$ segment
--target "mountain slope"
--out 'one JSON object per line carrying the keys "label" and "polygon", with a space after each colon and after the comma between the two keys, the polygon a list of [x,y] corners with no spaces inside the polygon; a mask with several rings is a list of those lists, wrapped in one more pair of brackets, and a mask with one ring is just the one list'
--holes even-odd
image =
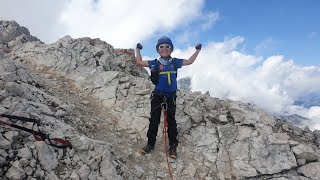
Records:
{"label": "mountain slope", "polygon": [[[165,179],[169,178],[161,134],[162,122],[159,127],[158,138],[155,150],[150,154],[143,156],[137,152],[146,142],[146,136],[150,107],[150,94],[153,88],[146,71],[134,65],[134,50],[115,49],[110,45],[98,39],[84,38],[76,39],[66,36],[51,44],[45,44],[38,40],[25,38],[25,41],[17,41],[23,36],[31,35],[24,30],[25,34],[3,33],[22,28],[14,22],[0,21],[0,39],[8,39],[1,42],[0,59],[1,63],[0,113],[19,115],[43,120],[44,128],[53,135],[70,139],[73,145],[73,149],[55,151],[55,149],[47,146],[42,142],[35,142],[32,136],[14,129],[0,126],[1,176],[11,179],[21,179],[29,177],[44,179]],[[176,116],[179,134],[178,159],[170,162],[175,179],[320,179],[320,166],[319,131],[306,131],[270,115],[253,105],[227,100],[221,100],[198,92],[178,91]]]}

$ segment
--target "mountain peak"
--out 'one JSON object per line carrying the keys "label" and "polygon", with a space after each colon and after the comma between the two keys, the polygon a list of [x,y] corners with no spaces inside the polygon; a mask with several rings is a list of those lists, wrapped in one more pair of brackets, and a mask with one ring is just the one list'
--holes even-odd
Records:
{"label": "mountain peak", "polygon": [[0,44],[5,44],[20,36],[22,36],[24,37],[26,41],[40,41],[39,39],[31,35],[28,29],[24,27],[19,25],[16,21],[0,21],[0,33],[1,31],[0,40]]}

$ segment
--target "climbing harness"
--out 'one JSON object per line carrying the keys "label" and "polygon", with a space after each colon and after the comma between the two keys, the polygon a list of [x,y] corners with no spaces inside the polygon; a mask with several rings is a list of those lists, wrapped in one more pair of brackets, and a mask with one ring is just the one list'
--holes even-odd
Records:
{"label": "climbing harness", "polygon": [[169,160],[168,149],[167,138],[167,134],[168,124],[167,115],[168,105],[166,101],[167,99],[168,98],[164,97],[164,100],[162,104],[161,105],[164,115],[164,120],[162,134],[163,132],[162,137],[164,138],[165,150],[167,165],[169,173],[170,176],[172,180],[173,180],[172,168],[171,167]]}
{"label": "climbing harness", "polygon": [[[69,148],[67,147],[72,148],[72,146],[70,142],[68,140],[59,138],[52,138],[48,137],[51,135],[47,134],[46,134],[40,131],[39,127],[40,123],[40,121],[35,119],[17,116],[12,115],[0,114],[0,117],[4,117],[9,119],[10,120],[14,119],[19,120],[26,122],[33,122],[33,124],[32,129],[20,126],[10,122],[0,120],[0,124],[1,124],[13,127],[30,133],[33,134],[34,138],[38,141],[42,141],[46,142],[46,139],[49,143],[49,145],[57,148],[64,149]],[[38,132],[34,130],[35,124],[38,128]]]}
{"label": "climbing harness", "polygon": [[[156,59],[155,60],[156,64],[152,66],[151,70],[151,74],[150,78],[153,84],[156,85],[158,84],[158,81],[159,75],[166,75],[168,79],[168,84],[171,85],[171,74],[175,74],[175,77],[177,77],[177,71],[176,62],[176,58],[172,58],[173,71],[160,71],[160,60]],[[170,65],[169,63],[168,65]]]}

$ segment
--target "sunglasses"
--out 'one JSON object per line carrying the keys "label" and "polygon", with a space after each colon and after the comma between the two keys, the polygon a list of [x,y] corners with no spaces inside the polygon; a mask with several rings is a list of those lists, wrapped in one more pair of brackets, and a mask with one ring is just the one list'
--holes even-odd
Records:
{"label": "sunglasses", "polygon": [[170,49],[172,47],[169,45],[161,45],[160,44],[159,49],[165,49],[163,48],[167,49]]}

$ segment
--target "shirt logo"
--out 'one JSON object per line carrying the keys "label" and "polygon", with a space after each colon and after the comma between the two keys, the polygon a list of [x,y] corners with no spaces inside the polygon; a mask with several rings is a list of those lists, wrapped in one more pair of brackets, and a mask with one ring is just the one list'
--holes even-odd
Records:
{"label": "shirt logo", "polygon": [[160,70],[163,70],[164,68],[165,67],[161,64],[159,67]]}

